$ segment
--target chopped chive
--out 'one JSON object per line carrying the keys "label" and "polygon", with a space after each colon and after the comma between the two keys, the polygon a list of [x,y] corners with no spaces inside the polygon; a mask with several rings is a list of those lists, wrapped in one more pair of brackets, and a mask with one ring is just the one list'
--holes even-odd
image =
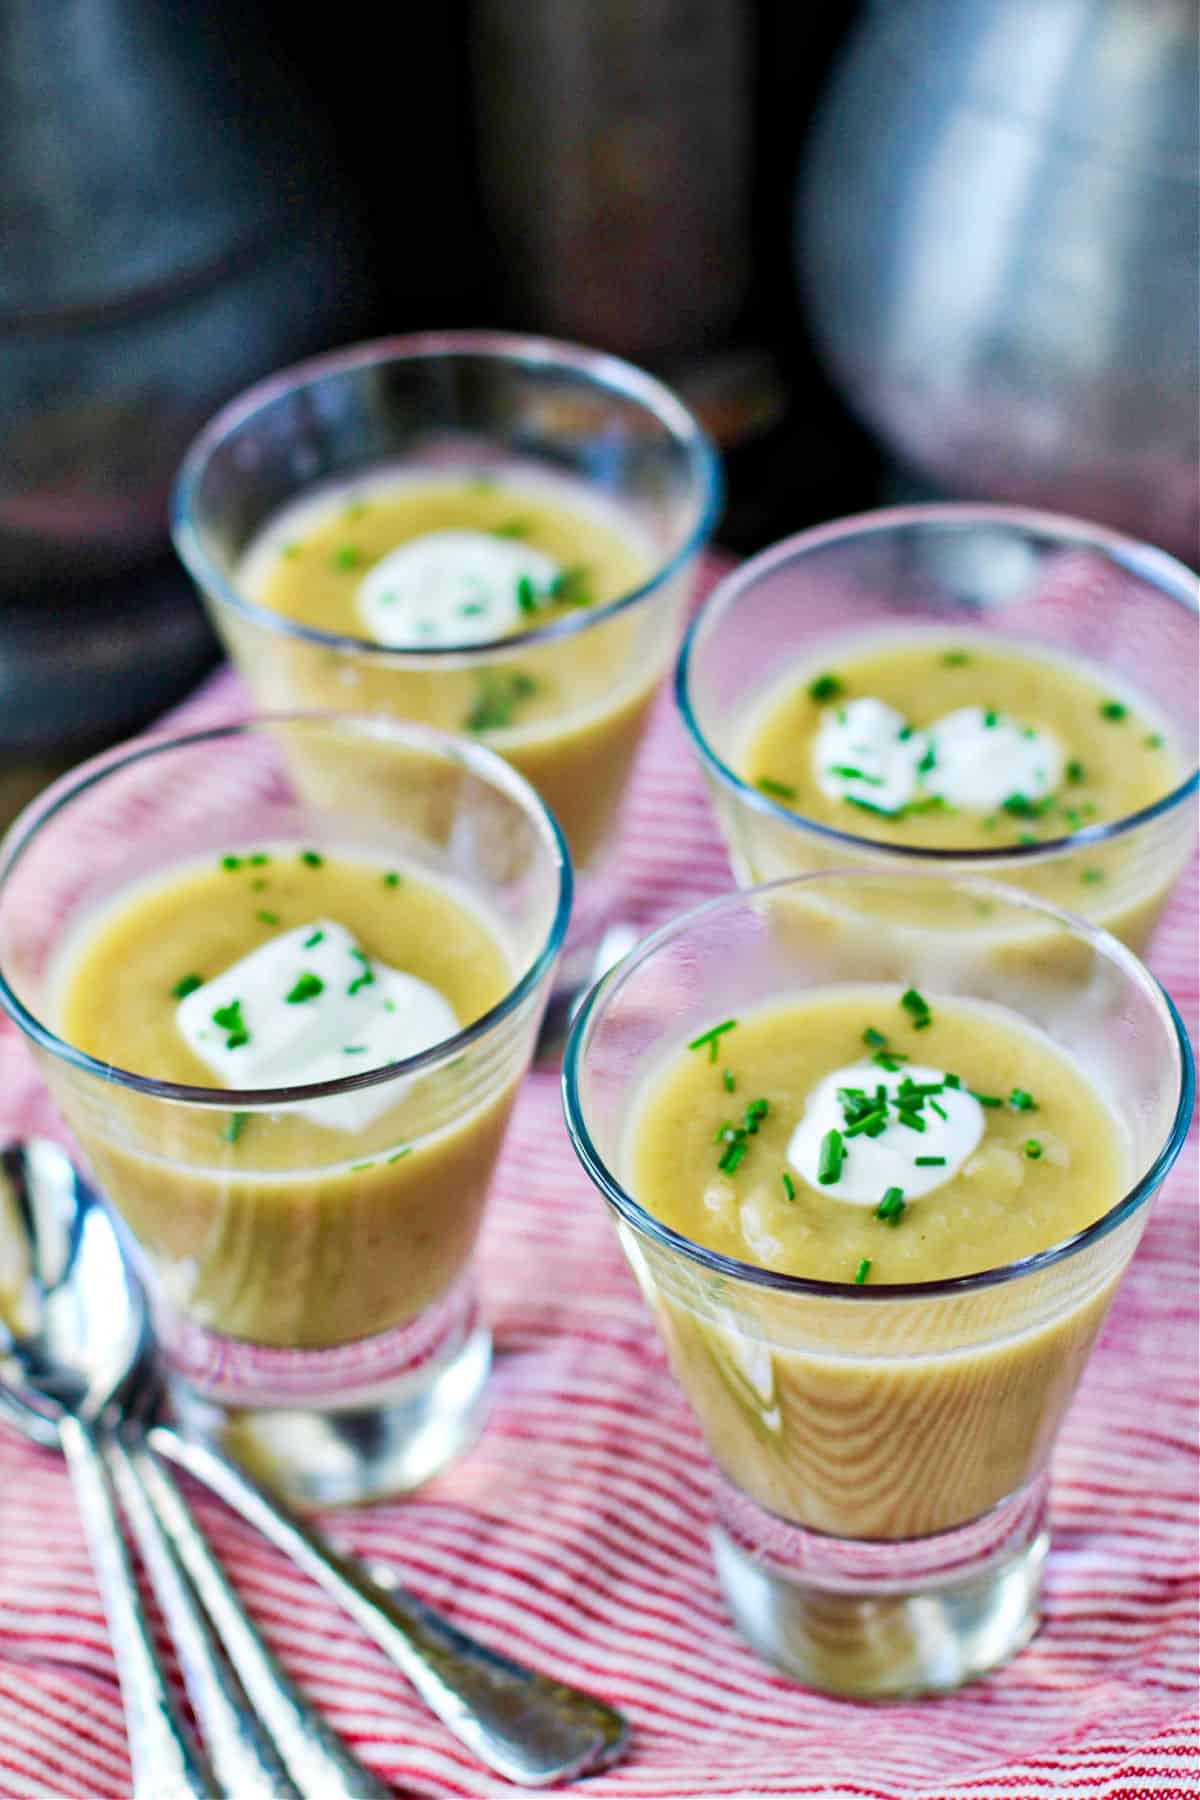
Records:
{"label": "chopped chive", "polygon": [[919,1156],[914,1159],[915,1166],[920,1167],[926,1167],[945,1166],[947,1161],[946,1157],[942,1156]]}
{"label": "chopped chive", "polygon": [[1083,871],[1080,878],[1084,884],[1098,884],[1103,882],[1106,878],[1104,871],[1096,868],[1090,868]]}
{"label": "chopped chive", "polygon": [[932,743],[927,749],[917,764],[917,774],[924,774],[932,771],[936,765],[936,754]]}
{"label": "chopped chive", "polygon": [[822,1138],[819,1155],[818,1168],[818,1182],[823,1185],[830,1185],[836,1182],[840,1177],[845,1154],[842,1134],[835,1129],[830,1129]]}
{"label": "chopped chive", "polygon": [[722,1071],[722,1079],[725,1090],[730,1093],[734,1092],[736,1088],[736,1081],[734,1076],[730,1069],[727,1068]]}
{"label": "chopped chive", "polygon": [[808,688],[808,697],[818,703],[836,698],[844,691],[842,681],[835,675],[828,672],[821,675],[811,682]]}
{"label": "chopped chive", "polygon": [[906,1207],[903,1190],[897,1186],[890,1186],[886,1190],[882,1198],[874,1210],[874,1216],[878,1219],[897,1225]]}
{"label": "chopped chive", "polygon": [[350,1172],[361,1172],[371,1169],[374,1165],[373,1160],[368,1160],[350,1166]]}
{"label": "chopped chive", "polygon": [[747,1147],[743,1137],[739,1137],[732,1141],[728,1146],[718,1162],[718,1169],[729,1174],[735,1173],[746,1154]]}
{"label": "chopped chive", "polygon": [[1032,1160],[1037,1160],[1042,1156],[1043,1146],[1039,1140],[1032,1138],[1026,1140],[1023,1147],[1026,1157]]}
{"label": "chopped chive", "polygon": [[1087,778],[1085,765],[1079,759],[1072,759],[1067,765],[1066,772],[1067,780],[1074,785],[1082,784]]}
{"label": "chopped chive", "polygon": [[869,1136],[874,1136],[886,1126],[886,1109],[872,1109],[845,1126],[843,1135],[848,1138],[864,1133]]}
{"label": "chopped chive", "polygon": [[888,809],[860,796],[850,794],[846,794],[841,797],[845,803],[878,816],[889,818],[897,818],[903,815],[892,809]]}
{"label": "chopped chive", "polygon": [[1151,749],[1158,749],[1163,747],[1165,739],[1161,733],[1153,732],[1146,735],[1143,740],[1144,747]]}
{"label": "chopped chive", "polygon": [[262,852],[258,852],[249,856],[246,860],[250,866],[259,867],[267,864],[271,861],[268,854]]}
{"label": "chopped chive", "polygon": [[900,1123],[910,1129],[922,1133],[926,1130],[925,1123],[916,1113],[903,1109],[898,1109],[898,1118]]}
{"label": "chopped chive", "polygon": [[863,1258],[858,1264],[854,1278],[855,1285],[861,1285],[865,1283],[872,1265],[871,1259]]}
{"label": "chopped chive", "polygon": [[529,533],[530,527],[528,521],[514,517],[492,528],[492,535],[502,538],[515,539],[526,537]]}
{"label": "chopped chive", "polygon": [[256,919],[263,924],[270,926],[277,926],[280,922],[280,916],[274,912],[263,909],[256,911]]}
{"label": "chopped chive", "polygon": [[516,597],[519,610],[527,616],[537,612],[537,598],[533,582],[526,574],[518,579],[516,586]]}
{"label": "chopped chive", "polygon": [[468,602],[460,605],[457,609],[458,616],[463,618],[476,617],[483,615],[486,609],[482,603],[476,602]]}
{"label": "chopped chive", "polygon": [[239,856],[231,854],[227,854],[221,857],[221,866],[223,870],[231,872],[238,870],[241,866],[242,859]]}
{"label": "chopped chive", "polygon": [[304,941],[302,947],[307,948],[315,947],[324,940],[325,934],[323,930],[318,928]]}
{"label": "chopped chive", "polygon": [[572,565],[561,571],[550,584],[550,596],[555,602],[575,606],[588,606],[593,602],[588,582],[588,571],[586,565]]}
{"label": "chopped chive", "polygon": [[1022,1111],[1037,1110],[1037,1104],[1031,1093],[1015,1086],[1009,1095],[1009,1104],[1015,1110]]}
{"label": "chopped chive", "polygon": [[781,1180],[786,1198],[789,1202],[794,1202],[796,1195],[795,1184],[789,1172],[784,1171],[781,1176]]}
{"label": "chopped chive", "polygon": [[351,1045],[347,1046],[343,1046],[343,1054],[361,1054],[366,1052],[367,1046],[363,1045]]}
{"label": "chopped chive", "polygon": [[873,1027],[868,1027],[863,1033],[863,1043],[873,1048],[882,1049],[887,1045],[887,1036]]}
{"label": "chopped chive", "polygon": [[985,710],[982,723],[985,728],[992,729],[996,727],[998,722],[998,714],[996,710],[990,708]]}
{"label": "chopped chive", "polygon": [[514,706],[537,691],[536,679],[521,670],[507,674],[484,669],[477,676],[479,691],[464,720],[465,729],[475,732],[504,729],[512,725]]}
{"label": "chopped chive", "polygon": [[857,780],[867,785],[879,787],[885,785],[883,778],[869,774],[852,765],[836,764],[830,765],[827,772],[840,778],[850,780]]}
{"label": "chopped chive", "polygon": [[1118,722],[1124,720],[1128,712],[1127,706],[1117,700],[1108,700],[1101,704],[1099,709],[1101,717],[1110,722]]}
{"label": "chopped chive", "polygon": [[322,855],[314,850],[306,849],[301,852],[299,859],[305,866],[316,869],[323,866],[324,859]]}
{"label": "chopped chive", "polygon": [[412,1146],[404,1146],[386,1158],[386,1163],[389,1165],[398,1161],[412,1153]]}
{"label": "chopped chive", "polygon": [[227,1050],[242,1047],[250,1041],[250,1036],[241,1013],[241,1001],[236,999],[226,1005],[216,1008],[211,1015],[212,1022],[228,1034],[226,1045]]}
{"label": "chopped chive", "polygon": [[966,665],[970,659],[967,653],[961,650],[951,650],[944,653],[941,660],[945,667],[960,667]]}
{"label": "chopped chive", "polygon": [[888,1072],[897,1072],[906,1058],[904,1053],[891,1049],[884,1051],[877,1051],[872,1058],[872,1062]]}
{"label": "chopped chive", "polygon": [[331,560],[334,567],[342,571],[348,571],[360,565],[363,559],[362,550],[354,546],[344,545],[337,548],[333,553]]}
{"label": "chopped chive", "polygon": [[201,975],[192,973],[184,976],[172,987],[171,992],[176,999],[181,1000],[205,984]]}
{"label": "chopped chive", "polygon": [[241,1135],[246,1125],[249,1115],[244,1112],[233,1112],[221,1134],[224,1141],[231,1144],[236,1142]]}
{"label": "chopped chive", "polygon": [[736,1027],[737,1021],[731,1018],[709,1029],[690,1042],[687,1047],[690,1050],[695,1050],[707,1045],[710,1052],[710,1061],[716,1062],[718,1054],[718,1041],[721,1036]]}
{"label": "chopped chive", "polygon": [[989,1108],[997,1108],[1003,1106],[1004,1102],[1001,1096],[988,1095],[972,1090],[967,1090],[979,1104]]}
{"label": "chopped chive", "polygon": [[797,795],[797,790],[792,786],[769,777],[759,777],[756,782],[756,786],[763,792],[770,796],[789,801],[794,800]]}
{"label": "chopped chive", "polygon": [[1039,843],[1039,839],[1035,833],[1027,832],[1023,832],[1018,835],[1017,842],[1022,845],[1033,845]]}
{"label": "chopped chive", "polygon": [[1037,816],[1037,809],[1033,802],[1022,793],[1014,792],[1006,797],[1001,804],[1004,811],[1015,817],[1025,818]]}
{"label": "chopped chive", "polygon": [[324,989],[324,982],[312,972],[302,972],[285,998],[287,1004],[300,1004],[317,997]]}
{"label": "chopped chive", "polygon": [[396,871],[388,871],[383,875],[382,880],[383,884],[386,888],[393,889],[401,885],[401,877]]}
{"label": "chopped chive", "polygon": [[931,1010],[922,995],[913,987],[903,993],[900,1000],[900,1005],[910,1015],[914,1031],[928,1027],[932,1022]]}
{"label": "chopped chive", "polygon": [[940,1104],[934,1099],[930,1099],[929,1103],[932,1111],[934,1112],[945,1122],[948,1116]]}

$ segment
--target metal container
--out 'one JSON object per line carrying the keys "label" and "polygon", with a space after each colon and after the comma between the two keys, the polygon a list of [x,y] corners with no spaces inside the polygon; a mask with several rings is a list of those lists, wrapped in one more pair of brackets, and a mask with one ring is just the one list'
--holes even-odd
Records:
{"label": "metal container", "polygon": [[957,495],[1034,503],[1129,529],[1194,561],[1200,531],[1197,442],[1198,225],[1197,7],[1194,0],[882,0],[868,10],[836,69],[809,140],[798,196],[796,268],[817,344],[846,397],[897,458],[929,488]]}

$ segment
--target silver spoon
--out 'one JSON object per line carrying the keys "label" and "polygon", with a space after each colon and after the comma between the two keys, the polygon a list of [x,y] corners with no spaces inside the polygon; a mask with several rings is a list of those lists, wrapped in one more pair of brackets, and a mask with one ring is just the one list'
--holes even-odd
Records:
{"label": "silver spoon", "polygon": [[[320,1584],[383,1650],[459,1740],[490,1768],[515,1783],[535,1788],[563,1782],[616,1761],[628,1744],[628,1729],[622,1716],[604,1703],[572,1687],[551,1680],[481,1645],[397,1586],[384,1590],[359,1564],[334,1552],[306,1525],[222,1453],[161,1423],[151,1426],[145,1436],[153,1451],[196,1476]],[[55,1145],[37,1143],[11,1148],[3,1159],[17,1160],[35,1185],[52,1168],[59,1183],[68,1177],[76,1210],[88,1223],[92,1242],[104,1231],[114,1257],[121,1257],[115,1231],[94,1194]],[[228,1646],[233,1644],[226,1617],[210,1598],[224,1578],[194,1525],[189,1539],[179,1534],[184,1520],[169,1502],[159,1515]],[[278,1732],[277,1741],[302,1789],[331,1795],[342,1790],[304,1784]],[[88,1285],[94,1273],[80,1262],[69,1275],[74,1286]],[[261,1713],[270,1718],[244,1669],[238,1670]],[[113,1282],[103,1290],[103,1308],[110,1313],[115,1303]],[[124,1271],[121,1293],[134,1295],[132,1277]],[[202,1574],[196,1561],[197,1546],[209,1565]],[[351,1790],[357,1797],[378,1791],[364,1786]],[[3,1311],[3,1273],[0,1261],[0,1316]]]}
{"label": "silver spoon", "polygon": [[[0,1151],[0,1411],[36,1442],[60,1444],[67,1459],[101,1587],[122,1690],[137,1800],[234,1794],[241,1800],[296,1800],[300,1793],[320,1794],[323,1800],[388,1800],[391,1795],[294,1689],[249,1621],[164,1469],[147,1465],[139,1419],[152,1376],[146,1302],[125,1261],[109,1218],[59,1148],[44,1140]],[[180,1653],[188,1688],[211,1754],[212,1772],[188,1739],[157,1667],[119,1530],[112,1492],[114,1478]],[[113,1428],[124,1420],[133,1425],[129,1446],[116,1441]],[[199,1594],[220,1637],[220,1651],[195,1595]]]}

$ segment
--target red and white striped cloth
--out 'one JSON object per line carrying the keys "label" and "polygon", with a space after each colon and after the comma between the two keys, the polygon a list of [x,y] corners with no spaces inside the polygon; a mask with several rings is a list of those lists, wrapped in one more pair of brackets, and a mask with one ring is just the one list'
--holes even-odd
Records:
{"label": "red and white striped cloth", "polygon": [[[328,1521],[362,1556],[387,1560],[411,1589],[488,1641],[618,1704],[636,1733],[629,1758],[580,1789],[591,1797],[860,1796],[875,1800],[1182,1799],[1200,1794],[1200,1734],[1197,1727],[1197,1163],[1195,1133],[1169,1182],[1106,1326],[1056,1453],[1045,1625],[1032,1646],[998,1673],[946,1700],[876,1707],[821,1698],[772,1673],[732,1632],[707,1551],[707,1460],[598,1200],[574,1162],[561,1123],[556,1075],[536,1072],[523,1087],[493,1193],[480,1252],[482,1295],[499,1351],[488,1426],[477,1446],[417,1496]],[[99,1601],[66,1474],[56,1458],[0,1433],[0,1797],[116,1800],[130,1792],[120,1701]],[[377,1651],[314,1586],[201,1490],[192,1490],[197,1514],[284,1665],[371,1767],[406,1796],[511,1796],[515,1790],[479,1769]],[[622,856],[629,918],[646,927],[729,885],[728,869],[688,747],[664,693],[640,760],[627,811]],[[1177,894],[1150,957],[1193,1029],[1197,1010],[1197,886],[1194,871]],[[62,1131],[11,1028],[0,1029],[0,1132]],[[245,702],[231,675],[221,674],[178,717],[197,724],[239,715]]]}

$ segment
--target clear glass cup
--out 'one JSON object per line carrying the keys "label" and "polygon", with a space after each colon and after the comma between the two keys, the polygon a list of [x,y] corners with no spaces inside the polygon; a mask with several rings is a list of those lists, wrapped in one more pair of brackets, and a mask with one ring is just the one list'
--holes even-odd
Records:
{"label": "clear glass cup", "polygon": [[[1110,929],[1137,950],[1143,948],[1195,841],[1200,651],[1196,576],[1171,557],[1106,529],[1017,508],[952,503],[889,509],[845,519],[795,535],[741,566],[709,595],[686,635],[676,669],[676,702],[707,783],[739,886],[830,868],[895,869],[984,876],[1020,886]],[[849,652],[856,637],[895,632],[907,643],[977,630],[1109,671],[1120,688],[1143,697],[1168,726],[1185,766],[1173,791],[1138,813],[1035,844],[964,850],[899,846],[871,837],[869,820],[853,833],[804,817],[742,780],[735,768],[754,712],[791,662],[804,671]]]}
{"label": "clear glass cup", "polygon": [[[536,338],[483,332],[452,332],[389,339],[331,353],[279,373],[233,401],[201,433],[180,468],[172,503],[174,541],[256,703],[263,708],[323,707],[381,712],[455,731],[466,730],[484,683],[527,675],[555,704],[534,723],[480,733],[530,780],[560,822],[579,879],[567,960],[575,966],[612,913],[611,849],[621,798],[651,702],[674,654],[699,552],[712,528],[721,497],[718,460],[696,421],[672,393],[640,370],[609,355]],[[246,598],[234,580],[240,555],[259,530],[282,506],[323,485],[381,470],[439,476],[569,478],[629,522],[649,548],[654,563],[641,586],[604,605],[569,612],[524,634],[467,649],[387,649],[372,641],[307,628]]]}
{"label": "clear glass cup", "polygon": [[[1173,1005],[1137,959],[1111,935],[1009,888],[967,879],[956,881],[965,909],[982,898],[1001,916],[1038,913],[1040,930],[1061,952],[1034,971],[964,933],[954,941],[930,918],[935,877],[845,871],[788,880],[720,897],[661,927],[601,981],[584,1004],[567,1045],[563,1078],[567,1126],[580,1162],[613,1211],[618,1234],[713,1457],[716,1519],[711,1539],[720,1583],[738,1628],[762,1654],[805,1683],[837,1694],[879,1697],[950,1689],[1003,1661],[1034,1633],[1047,1540],[1047,1467],[1057,1433],[1114,1290],[1139,1240],[1153,1198],[1184,1143],[1195,1090],[1191,1051]],[[938,994],[1000,1003],[1030,1021],[1070,1055],[1109,1102],[1130,1146],[1132,1177],[1120,1202],[1076,1237],[1008,1266],[951,1280],[861,1286],[796,1278],[726,1257],[689,1240],[648,1213],[627,1185],[627,1127],[648,1078],[712,1022],[835,984],[913,982],[935,1005]],[[879,889],[890,889],[882,928]]]}
{"label": "clear glass cup", "polygon": [[[175,1405],[185,1422],[228,1447],[299,1503],[360,1500],[420,1483],[471,1439],[481,1422],[491,1340],[478,1315],[471,1264],[482,1208],[516,1088],[528,1066],[569,914],[572,876],[559,830],[530,786],[493,752],[414,725],[336,715],[283,715],[181,735],[137,739],[79,767],[25,810],[0,847],[0,1002],[26,1035],[58,1107],[82,1148],[145,1282]],[[73,935],[132,886],[202,859],[266,847],[274,864],[290,848],[391,864],[445,887],[484,917],[511,956],[511,988],[487,1013],[435,1047],[385,1068],[312,1086],[241,1091],[189,1086],[97,1062],[56,1029],[55,984]],[[396,1096],[367,1127],[298,1133],[289,1105],[389,1085]]]}

